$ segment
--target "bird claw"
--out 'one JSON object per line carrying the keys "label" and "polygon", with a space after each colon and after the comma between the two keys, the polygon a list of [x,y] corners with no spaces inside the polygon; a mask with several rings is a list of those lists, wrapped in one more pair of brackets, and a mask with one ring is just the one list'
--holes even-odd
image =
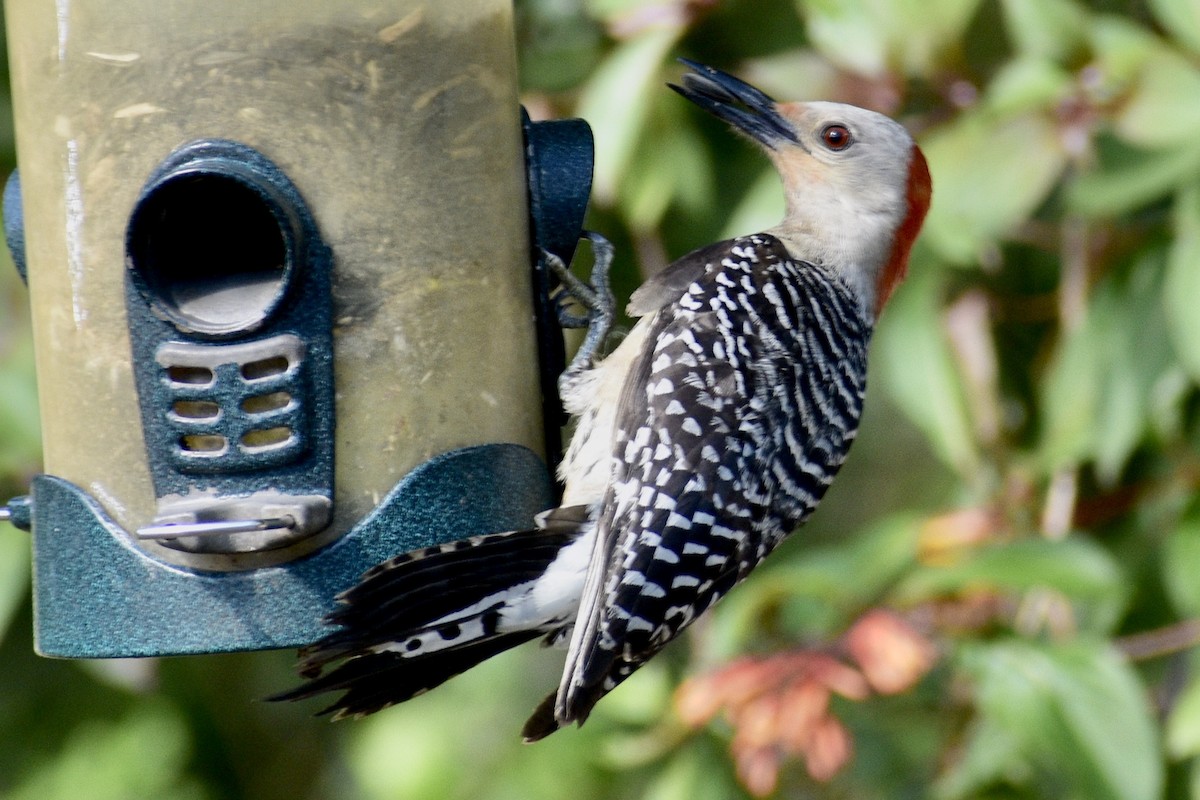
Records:
{"label": "bird claw", "polygon": [[559,292],[554,296],[553,300],[555,307],[556,317],[560,326],[565,329],[573,329],[584,328],[589,325],[591,318],[589,314],[579,314],[570,310],[572,305],[579,302],[572,292],[560,287]]}
{"label": "bird claw", "polygon": [[[589,283],[577,277],[559,257],[548,251],[543,251],[547,264],[561,282],[560,292],[555,299],[560,325],[566,328],[579,328],[591,326],[599,316],[611,319],[615,316],[615,301],[609,285],[609,270],[613,256],[613,247],[607,239],[598,233],[585,230],[584,235],[592,244],[594,255],[594,263]],[[567,309],[573,301],[587,309],[587,314],[575,314]]]}
{"label": "bird claw", "polygon": [[[543,255],[547,264],[561,282],[559,293],[554,298],[555,308],[560,325],[564,328],[588,328],[587,335],[560,379],[560,385],[592,366],[596,354],[611,330],[616,311],[616,302],[610,287],[609,272],[613,258],[614,247],[606,238],[595,232],[585,231],[584,235],[591,243],[594,259],[589,283],[584,281],[572,273],[564,262],[554,254],[543,250]],[[571,303],[577,303],[585,309],[585,314],[578,314],[568,310]]]}

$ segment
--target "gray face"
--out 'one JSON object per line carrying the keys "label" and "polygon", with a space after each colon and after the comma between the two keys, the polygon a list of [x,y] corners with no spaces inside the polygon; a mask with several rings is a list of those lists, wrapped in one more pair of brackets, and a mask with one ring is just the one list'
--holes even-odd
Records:
{"label": "gray face", "polygon": [[841,194],[843,202],[851,203],[861,213],[903,212],[913,141],[904,128],[886,116],[853,106],[827,102],[779,104],[775,107],[777,115],[792,129],[798,148],[771,148],[769,152],[784,178],[785,186],[799,190],[807,186],[818,192],[822,184]]}
{"label": "gray face", "polygon": [[[876,300],[887,295],[902,269],[912,239],[926,208],[910,209],[912,197],[921,196],[927,205],[929,184],[912,189],[910,172],[919,159],[912,138],[900,124],[881,114],[852,106],[831,102],[779,103],[760,90],[720,70],[684,60],[693,72],[685,75],[681,86],[671,86],[680,94],[731,125],[763,147],[782,178],[788,209],[783,223],[767,232],[779,237],[797,258],[833,268],[858,294],[865,307],[876,308]],[[917,222],[908,241],[897,250],[897,235],[915,213]]]}

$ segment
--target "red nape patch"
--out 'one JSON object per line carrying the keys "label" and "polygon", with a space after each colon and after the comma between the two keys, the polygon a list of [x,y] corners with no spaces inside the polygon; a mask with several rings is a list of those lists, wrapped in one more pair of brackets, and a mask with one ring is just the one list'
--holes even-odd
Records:
{"label": "red nape patch", "polygon": [[877,289],[876,316],[880,313],[896,287],[906,275],[910,252],[931,203],[932,191],[931,178],[927,163],[919,147],[914,144],[911,152],[906,197],[907,214],[896,230],[891,251],[878,280]]}

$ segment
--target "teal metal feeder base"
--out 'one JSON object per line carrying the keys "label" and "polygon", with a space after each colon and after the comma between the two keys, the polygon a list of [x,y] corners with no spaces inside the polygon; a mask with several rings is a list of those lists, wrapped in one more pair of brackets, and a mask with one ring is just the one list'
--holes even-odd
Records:
{"label": "teal metal feeder base", "polygon": [[203,572],[161,562],[129,543],[130,538],[88,494],[69,482],[46,474],[35,478],[32,489],[32,521],[35,556],[35,647],[42,656],[75,658],[137,657],[300,647],[327,633],[321,620],[334,607],[334,595],[352,585],[370,567],[397,554],[470,536],[529,527],[535,514],[553,504],[553,485],[543,461],[529,449],[511,444],[491,444],[454,451],[429,460],[406,476],[367,517],[337,541],[308,556],[281,566],[238,572]]}

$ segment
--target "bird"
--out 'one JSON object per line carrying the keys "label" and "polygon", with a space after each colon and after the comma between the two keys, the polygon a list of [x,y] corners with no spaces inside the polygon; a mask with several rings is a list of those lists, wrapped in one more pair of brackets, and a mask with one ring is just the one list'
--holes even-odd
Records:
{"label": "bird", "polygon": [[741,581],[811,515],[843,463],[858,431],[866,386],[868,345],[878,316],[903,276],[932,196],[931,176],[921,150],[903,126],[878,112],[829,101],[781,102],[727,72],[683,58],[687,73],[669,87],[759,146],[779,172],[786,200],[784,220],[770,229],[701,247],[645,281],[630,297],[626,312],[638,322],[606,357],[596,355],[613,318],[605,272],[613,250],[600,236],[592,237],[596,263],[590,285],[551,263],[594,322],[584,345],[559,382],[564,406],[576,425],[558,472],[564,488],[560,505],[539,514],[531,529],[476,536],[397,556],[367,571],[358,583],[339,595],[329,635],[300,651],[301,685],[272,699],[296,700],[334,691],[341,695],[321,713],[357,718],[417,696],[500,652],[536,638],[568,650],[560,683],[535,710],[522,730],[525,741],[537,741],[572,723],[582,725],[596,704]]}

